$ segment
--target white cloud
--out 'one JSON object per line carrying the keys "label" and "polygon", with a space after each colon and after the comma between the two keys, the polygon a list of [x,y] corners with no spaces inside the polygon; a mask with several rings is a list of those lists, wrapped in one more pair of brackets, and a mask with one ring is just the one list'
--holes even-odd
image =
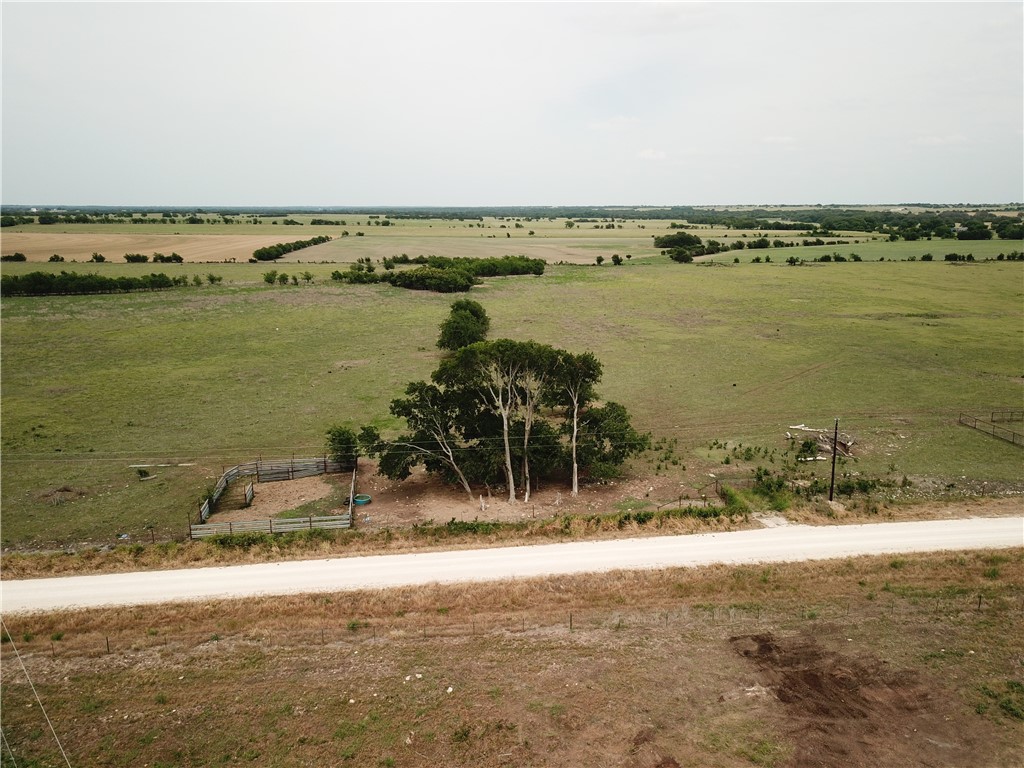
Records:
{"label": "white cloud", "polygon": [[939,147],[945,146],[962,145],[968,143],[968,139],[964,136],[960,134],[952,134],[954,135],[938,136],[933,135],[917,137],[912,143],[922,146]]}
{"label": "white cloud", "polygon": [[1019,200],[1024,183],[1024,46],[1021,3],[604,3],[72,3],[6,2],[0,27],[2,202],[183,205],[576,204],[659,200],[665,203],[799,202]]}
{"label": "white cloud", "polygon": [[588,128],[595,131],[614,132],[621,132],[632,128],[640,124],[638,118],[620,115],[615,116],[601,120],[592,121],[588,123]]}

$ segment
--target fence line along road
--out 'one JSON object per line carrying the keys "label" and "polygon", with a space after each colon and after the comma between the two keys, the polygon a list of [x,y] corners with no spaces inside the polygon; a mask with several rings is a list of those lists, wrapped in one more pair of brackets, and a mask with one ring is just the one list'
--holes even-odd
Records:
{"label": "fence line along road", "polygon": [[6,613],[309,593],[321,593],[442,583],[462,583],[582,573],[748,563],[789,562],[885,554],[1023,547],[1024,543],[1024,517],[1013,517],[835,526],[790,526],[722,533],[615,540],[585,541],[529,546],[312,560],[207,568],[8,581],[3,581],[0,609]]}
{"label": "fence line along road", "polygon": [[203,525],[190,525],[190,537],[197,538],[225,534],[229,535],[252,532],[259,532],[271,534],[317,529],[351,529],[351,513],[342,515],[330,516],[315,516],[300,518],[264,519],[222,522],[208,522]]}

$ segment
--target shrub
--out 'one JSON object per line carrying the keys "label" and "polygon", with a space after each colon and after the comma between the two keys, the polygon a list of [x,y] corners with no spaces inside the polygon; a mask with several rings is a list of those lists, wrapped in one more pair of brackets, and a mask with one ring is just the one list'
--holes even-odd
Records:
{"label": "shrub", "polygon": [[6,254],[0,257],[0,261],[7,262],[23,262],[27,261],[27,257],[23,253],[17,252],[12,254]]}
{"label": "shrub", "polygon": [[358,440],[354,431],[346,427],[336,426],[327,431],[327,448],[331,459],[340,463],[343,469],[351,469],[355,467],[359,456]]}
{"label": "shrub", "polygon": [[251,531],[242,533],[224,534],[216,534],[205,539],[216,547],[227,549],[235,548],[244,549],[259,546],[269,546],[273,544],[274,538],[271,534],[258,531]]}
{"label": "shrub", "polygon": [[490,322],[485,310],[479,303],[468,299],[461,299],[451,304],[451,313],[441,324],[437,347],[453,351],[477,342],[485,340],[490,326]]}
{"label": "shrub", "polygon": [[720,491],[720,496],[725,503],[725,507],[727,515],[741,515],[746,514],[749,510],[747,505],[743,500],[737,491],[729,486],[723,485]]}
{"label": "shrub", "polygon": [[475,277],[459,269],[442,269],[428,266],[424,266],[408,271],[386,273],[382,278],[392,286],[415,290],[428,290],[442,293],[461,292],[467,291],[478,281]]}

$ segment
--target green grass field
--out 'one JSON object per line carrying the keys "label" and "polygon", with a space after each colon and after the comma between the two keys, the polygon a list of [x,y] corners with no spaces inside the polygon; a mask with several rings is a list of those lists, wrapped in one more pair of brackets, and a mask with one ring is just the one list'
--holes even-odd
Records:
{"label": "green grass field", "polygon": [[[1019,247],[1014,241],[877,243],[761,251],[718,255],[716,266],[678,265],[647,250],[621,266],[551,265],[544,276],[489,280],[471,293],[492,316],[492,338],[532,339],[572,350],[592,350],[605,365],[600,394],[628,406],[638,427],[678,441],[684,461],[705,462],[712,439],[784,448],[788,426],[830,427],[835,416],[858,443],[858,471],[878,476],[919,478],[937,487],[1003,488],[1024,486],[1020,448],[957,425],[957,415],[1024,406],[1024,272],[1019,262],[942,263],[945,252],[973,253],[979,261]],[[329,425],[395,427],[386,406],[411,380],[427,377],[437,364],[436,331],[454,297],[378,286],[342,286],[329,280],[334,264],[297,263],[301,251],[276,264],[3,264],[4,274],[50,269],[96,270],[106,274],[220,274],[224,283],[149,294],[4,299],[2,305],[2,540],[5,548],[111,541],[121,531],[138,536],[150,524],[160,537],[181,536],[196,501],[227,465],[252,458],[320,454]],[[467,229],[404,252],[472,253],[476,238]],[[858,252],[866,261],[787,267],[784,257]],[[270,288],[260,278],[267,269],[316,275],[312,284]],[[547,222],[551,237],[534,241],[548,249],[575,247],[562,222]],[[289,240],[313,235],[312,227],[277,227]],[[149,469],[151,479],[141,480],[132,464],[173,464]],[[650,223],[633,241],[665,230]],[[772,254],[772,264],[750,264],[753,255]],[[938,262],[905,261],[931,251]]]}

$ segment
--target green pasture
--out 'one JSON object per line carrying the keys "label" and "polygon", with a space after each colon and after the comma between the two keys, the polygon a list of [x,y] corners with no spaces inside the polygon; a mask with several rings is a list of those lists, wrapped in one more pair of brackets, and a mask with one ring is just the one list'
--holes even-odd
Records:
{"label": "green pasture", "polygon": [[[575,351],[592,350],[605,365],[600,393],[629,407],[637,427],[679,442],[681,459],[705,472],[706,444],[715,439],[784,448],[789,426],[830,427],[835,416],[858,443],[857,471],[880,476],[928,479],[937,485],[1022,486],[1022,449],[956,424],[958,413],[1024,407],[1024,263],[943,264],[941,255],[954,250],[985,259],[1020,244],[942,242],[860,244],[865,261],[786,267],[784,256],[844,250],[853,246],[770,250],[772,264],[751,264],[752,251],[718,255],[716,265],[678,265],[660,257],[636,258],[620,266],[550,266],[545,276],[492,279],[471,292],[492,317],[492,338],[532,339]],[[343,286],[328,279],[335,265],[283,264],[88,265],[105,274],[219,274],[224,283],[145,294],[3,299],[2,306],[2,541],[5,546],[38,546],[111,541],[123,531],[138,539],[150,524],[158,537],[181,536],[199,498],[227,466],[253,458],[319,455],[328,426],[374,424],[386,431],[396,427],[386,409],[410,380],[427,377],[438,362],[437,329],[454,297],[375,286]],[[259,276],[266,270],[315,273],[311,284],[267,287]],[[67,264],[3,264],[4,273],[69,268]],[[891,261],[931,251],[936,262]],[[135,464],[166,465],[148,467],[143,480]]]}

